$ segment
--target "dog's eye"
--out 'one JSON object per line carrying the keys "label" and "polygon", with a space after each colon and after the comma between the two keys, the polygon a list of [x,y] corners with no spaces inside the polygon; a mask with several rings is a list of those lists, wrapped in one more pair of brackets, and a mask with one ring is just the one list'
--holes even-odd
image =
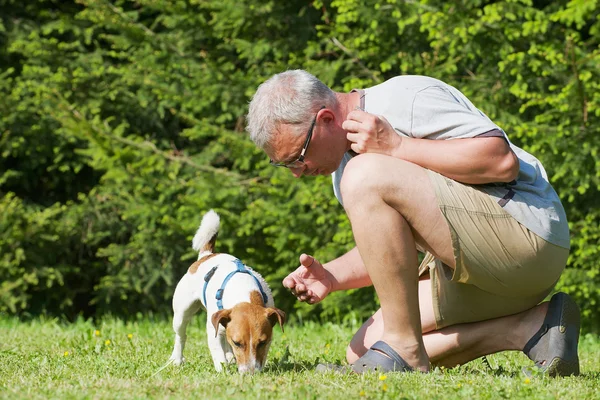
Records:
{"label": "dog's eye", "polygon": [[257,346],[258,347],[262,347],[266,345],[266,341],[259,341],[259,342]]}
{"label": "dog's eye", "polygon": [[239,348],[243,347],[242,346],[242,345],[241,343],[236,341],[232,341],[235,346]]}

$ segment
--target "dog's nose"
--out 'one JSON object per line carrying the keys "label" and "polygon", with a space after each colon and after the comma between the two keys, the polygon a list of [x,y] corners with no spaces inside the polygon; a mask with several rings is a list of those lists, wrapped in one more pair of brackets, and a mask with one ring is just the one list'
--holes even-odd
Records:
{"label": "dog's nose", "polygon": [[241,374],[253,374],[257,371],[256,370],[253,366],[244,365],[240,365],[238,369],[238,372]]}
{"label": "dog's nose", "polygon": [[258,363],[253,364],[239,365],[238,370],[239,373],[244,374],[253,374],[261,371],[263,366],[262,364],[257,362]]}

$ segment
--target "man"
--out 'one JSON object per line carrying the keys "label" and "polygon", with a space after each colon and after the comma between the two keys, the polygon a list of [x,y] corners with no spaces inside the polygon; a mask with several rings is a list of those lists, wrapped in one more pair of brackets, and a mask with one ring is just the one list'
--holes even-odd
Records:
{"label": "man", "polygon": [[[569,234],[565,212],[538,159],[510,143],[505,133],[453,86],[425,76],[400,76],[373,87],[348,93],[336,93],[306,71],[294,70],[275,75],[259,87],[250,104],[247,127],[253,141],[269,155],[272,165],[288,167],[295,176],[332,174],[334,192],[351,221],[356,247],[345,255],[324,264],[304,253],[300,257],[300,266],[282,281],[300,301],[315,304],[333,291],[374,285],[382,307],[356,333],[347,350],[347,359],[355,372],[376,369],[380,371],[428,371],[430,364],[456,366],[482,356],[505,350],[523,350],[539,369],[552,376],[578,374],[579,309],[569,296],[559,292],[548,302],[539,304],[551,291],[564,268],[568,256]],[[425,252],[425,258],[418,268],[417,250]]]}

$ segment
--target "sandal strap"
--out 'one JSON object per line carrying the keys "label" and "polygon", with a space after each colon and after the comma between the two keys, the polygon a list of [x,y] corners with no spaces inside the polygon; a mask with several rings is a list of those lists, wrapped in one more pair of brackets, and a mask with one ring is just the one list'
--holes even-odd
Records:
{"label": "sandal strap", "polygon": [[398,354],[393,348],[383,341],[379,341],[371,346],[371,349],[379,351],[393,360],[403,370],[408,371],[412,371],[413,369],[405,360],[401,358]]}

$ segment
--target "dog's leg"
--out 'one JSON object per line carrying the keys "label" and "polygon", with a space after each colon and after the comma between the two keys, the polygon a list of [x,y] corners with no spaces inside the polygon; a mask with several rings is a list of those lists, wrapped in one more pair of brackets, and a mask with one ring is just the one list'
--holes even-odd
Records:
{"label": "dog's leg", "polygon": [[221,372],[223,368],[223,364],[227,364],[228,360],[226,356],[226,349],[229,347],[226,341],[224,332],[220,332],[217,334],[213,325],[209,318],[206,325],[208,346],[212,357],[214,366],[217,372]]}
{"label": "dog's leg", "polygon": [[199,302],[189,304],[189,307],[183,310],[175,310],[173,320],[173,328],[175,332],[175,342],[173,351],[170,360],[172,360],[175,365],[180,365],[185,362],[185,358],[183,356],[183,352],[187,337],[186,330],[188,324],[195,313],[199,310],[200,306]]}
{"label": "dog's leg", "polygon": [[186,329],[190,319],[185,319],[185,313],[181,312],[175,314],[173,320],[173,328],[175,332],[175,342],[173,351],[170,360],[172,360],[175,365],[180,365],[186,360],[183,356],[183,352],[187,336],[186,333]]}
{"label": "dog's leg", "polygon": [[224,346],[223,344],[225,351],[225,357],[228,363],[235,363],[236,361],[235,357],[232,350],[231,346],[227,343],[225,338],[223,338],[223,341],[225,341]]}
{"label": "dog's leg", "polygon": [[221,338],[221,343],[224,354],[227,361],[227,363],[235,363],[236,361],[233,351],[233,350],[227,341],[226,336],[227,335],[222,335]]}

